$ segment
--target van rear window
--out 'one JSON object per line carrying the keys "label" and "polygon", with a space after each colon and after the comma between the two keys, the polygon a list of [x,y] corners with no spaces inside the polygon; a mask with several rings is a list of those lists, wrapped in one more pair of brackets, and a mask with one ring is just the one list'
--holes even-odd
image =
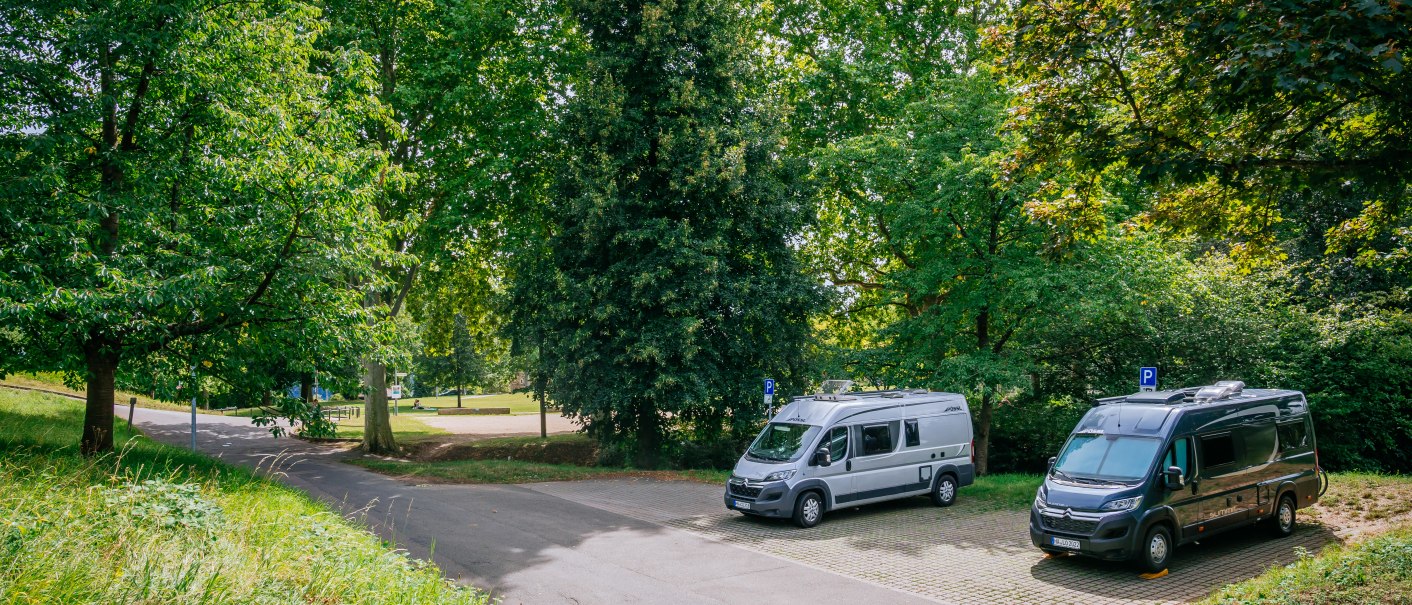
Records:
{"label": "van rear window", "polygon": [[1289,451],[1308,447],[1308,434],[1304,421],[1285,423],[1277,425],[1279,442],[1279,446],[1282,451]]}

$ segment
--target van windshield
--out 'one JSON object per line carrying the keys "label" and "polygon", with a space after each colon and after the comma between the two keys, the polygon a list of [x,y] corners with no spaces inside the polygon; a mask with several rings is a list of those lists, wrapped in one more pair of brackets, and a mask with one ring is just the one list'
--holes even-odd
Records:
{"label": "van windshield", "polygon": [[1124,482],[1140,480],[1146,475],[1161,445],[1161,439],[1124,435],[1076,434],[1070,439],[1056,461],[1054,468],[1056,473],[1078,480],[1094,480]]}
{"label": "van windshield", "polygon": [[803,454],[806,444],[811,443],[821,427],[809,425],[784,423],[770,423],[760,434],[747,451],[747,457],[773,462],[797,461]]}

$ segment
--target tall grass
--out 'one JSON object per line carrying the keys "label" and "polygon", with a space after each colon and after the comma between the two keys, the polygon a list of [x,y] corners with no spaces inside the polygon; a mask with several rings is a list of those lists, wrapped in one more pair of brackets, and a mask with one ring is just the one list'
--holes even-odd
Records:
{"label": "tall grass", "polygon": [[41,603],[243,604],[284,603],[486,603],[485,594],[448,583],[434,566],[407,557],[301,493],[214,460],[129,434],[119,423],[116,453],[87,460],[76,453],[82,418],[81,404],[58,397],[0,389],[0,604]]}

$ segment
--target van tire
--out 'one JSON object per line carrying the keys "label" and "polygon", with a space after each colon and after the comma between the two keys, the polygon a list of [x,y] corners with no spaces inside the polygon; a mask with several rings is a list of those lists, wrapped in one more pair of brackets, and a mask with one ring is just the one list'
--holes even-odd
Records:
{"label": "van tire", "polygon": [[795,511],[793,517],[794,522],[801,528],[812,528],[821,522],[824,512],[824,505],[821,495],[816,491],[809,491],[802,494],[796,502]]}
{"label": "van tire", "polygon": [[957,492],[957,482],[954,476],[948,474],[944,474],[939,476],[933,487],[930,495],[932,501],[936,506],[943,507],[948,507],[955,503]]}
{"label": "van tire", "polygon": [[1267,524],[1271,535],[1276,538],[1282,538],[1291,535],[1294,531],[1296,519],[1296,506],[1293,496],[1286,492],[1280,498],[1273,514]]}
{"label": "van tire", "polygon": [[1166,569],[1174,547],[1171,538],[1171,534],[1164,524],[1158,524],[1151,527],[1138,547],[1136,558],[1137,566],[1143,571],[1149,573],[1155,573]]}

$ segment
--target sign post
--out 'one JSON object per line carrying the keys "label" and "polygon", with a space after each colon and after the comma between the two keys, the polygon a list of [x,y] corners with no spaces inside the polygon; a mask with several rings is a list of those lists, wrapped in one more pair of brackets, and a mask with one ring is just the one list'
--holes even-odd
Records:
{"label": "sign post", "polygon": [[1157,388],[1158,380],[1157,367],[1142,367],[1140,370],[1140,379],[1139,381],[1140,391],[1155,391]]}
{"label": "sign post", "polygon": [[196,434],[197,428],[197,398],[199,391],[197,375],[197,365],[193,362],[192,380],[193,384],[191,404],[191,449],[193,452],[197,451],[197,438]]}
{"label": "sign post", "polygon": [[772,415],[772,404],[775,388],[775,379],[764,379],[764,400],[767,410],[767,417]]}

